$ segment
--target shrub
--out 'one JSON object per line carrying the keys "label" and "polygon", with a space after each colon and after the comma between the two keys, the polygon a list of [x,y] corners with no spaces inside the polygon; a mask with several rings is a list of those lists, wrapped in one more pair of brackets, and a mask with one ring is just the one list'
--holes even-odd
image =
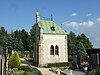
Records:
{"label": "shrub", "polygon": [[21,66],[20,65],[19,70],[30,71],[32,70],[31,66],[27,65],[28,66]]}
{"label": "shrub", "polygon": [[17,52],[16,51],[12,54],[11,55],[8,62],[9,66],[10,67],[14,68],[18,68],[19,67],[21,62],[20,59],[20,58]]}
{"label": "shrub", "polygon": [[19,75],[19,72],[13,72],[13,75]]}
{"label": "shrub", "polygon": [[65,67],[70,65],[70,63],[69,62],[65,62],[63,63],[48,63],[47,67]]}
{"label": "shrub", "polygon": [[30,75],[30,72],[29,71],[25,71],[24,74],[25,75]]}
{"label": "shrub", "polygon": [[40,71],[38,69],[34,68],[32,68],[32,70],[30,74],[31,75],[42,75]]}
{"label": "shrub", "polygon": [[10,73],[9,71],[8,75],[12,75],[11,71]]}
{"label": "shrub", "polygon": [[100,75],[100,72],[95,70],[96,69],[94,69],[90,71],[89,74],[90,75]]}
{"label": "shrub", "polygon": [[20,74],[18,75],[24,75],[24,72],[26,71],[20,70],[16,71]]}
{"label": "shrub", "polygon": [[21,65],[21,70],[26,71],[23,73],[18,73],[21,75],[43,75],[41,73],[38,69],[34,68],[31,68],[30,66],[31,70],[30,71],[28,70],[29,68],[28,66],[26,70],[24,65],[24,67],[22,66]]}
{"label": "shrub", "polygon": [[14,71],[18,71],[18,68],[13,68]]}

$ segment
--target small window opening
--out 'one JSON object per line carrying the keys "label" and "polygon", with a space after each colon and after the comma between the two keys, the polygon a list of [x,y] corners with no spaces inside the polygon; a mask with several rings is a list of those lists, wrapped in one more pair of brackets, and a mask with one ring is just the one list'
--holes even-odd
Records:
{"label": "small window opening", "polygon": [[50,55],[54,55],[54,47],[55,46],[51,45],[50,50]]}
{"label": "small window opening", "polygon": [[55,55],[59,55],[59,48],[56,44],[55,49]]}

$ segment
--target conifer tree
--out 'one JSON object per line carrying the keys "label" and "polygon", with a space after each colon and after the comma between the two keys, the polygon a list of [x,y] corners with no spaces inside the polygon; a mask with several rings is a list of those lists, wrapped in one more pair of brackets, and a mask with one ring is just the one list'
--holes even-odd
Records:
{"label": "conifer tree", "polygon": [[9,66],[10,67],[14,68],[18,68],[19,67],[21,63],[20,58],[17,52],[16,51],[12,54],[11,55],[8,62]]}

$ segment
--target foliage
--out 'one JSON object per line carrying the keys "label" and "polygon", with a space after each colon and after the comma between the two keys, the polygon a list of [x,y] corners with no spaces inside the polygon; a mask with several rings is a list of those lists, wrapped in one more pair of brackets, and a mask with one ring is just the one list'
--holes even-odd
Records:
{"label": "foliage", "polygon": [[89,39],[86,35],[82,33],[82,34],[77,36],[77,42],[83,41],[82,42],[85,48],[92,48],[93,46]]}
{"label": "foliage", "polygon": [[75,50],[77,55],[78,54],[80,53],[82,55],[86,55],[87,53],[86,54],[86,49],[85,48],[81,42],[80,41],[76,50]]}
{"label": "foliage", "polygon": [[65,67],[70,65],[70,62],[66,62],[62,63],[48,63],[47,67]]}
{"label": "foliage", "polygon": [[100,75],[100,72],[96,72],[96,75]]}
{"label": "foliage", "polygon": [[90,75],[100,75],[100,71],[97,71],[94,69],[90,71],[89,74]]}
{"label": "foliage", "polygon": [[[79,44],[81,41],[81,46],[83,47],[84,45],[84,48],[92,48],[93,46],[88,37],[84,34],[78,35],[78,36],[73,32],[71,31],[68,36],[68,48],[69,52],[68,50],[69,54],[73,54],[76,50],[77,52],[77,48],[79,48]],[[86,50],[85,49],[81,49],[80,52],[82,50],[82,53],[85,54],[86,54]]]}
{"label": "foliage", "polygon": [[69,62],[72,61],[72,55],[68,55],[68,60]]}
{"label": "foliage", "polygon": [[33,69],[31,67],[27,65],[28,66],[21,66],[20,65],[19,70],[30,71]]}
{"label": "foliage", "polygon": [[31,40],[35,39],[31,36],[31,33],[29,36],[28,32],[27,32],[23,29],[21,30],[18,31],[17,29],[14,33],[16,38],[17,38],[20,48],[19,46],[19,50],[23,52],[24,54],[24,51],[30,51],[30,56],[33,57],[33,48],[34,50],[33,45],[34,42]]}
{"label": "foliage", "polygon": [[69,35],[68,36],[68,48],[69,52],[68,50],[69,54],[73,54],[74,49],[78,48],[77,47],[76,42],[77,44],[77,37],[75,33],[71,31]]}
{"label": "foliage", "polygon": [[[24,54],[24,51],[29,51],[30,52],[30,56],[33,57],[34,46],[36,41],[35,34],[35,26],[34,24],[30,30],[30,33],[29,33],[24,29],[20,30],[16,30],[13,32],[12,30],[12,32],[8,34],[4,27],[1,27],[0,32],[0,45],[6,46],[6,42],[7,43],[7,47],[9,50],[9,54],[11,51],[11,50],[15,49],[16,50],[22,51]],[[69,49],[68,54],[72,55],[74,52],[78,47],[79,42],[82,41],[83,46],[86,48],[92,48],[93,46],[89,39],[85,34],[81,34],[77,36],[74,32],[71,31],[69,35],[68,36],[68,51]]]}
{"label": "foliage", "polygon": [[36,28],[35,30],[35,25],[33,25],[31,31],[30,29],[30,34],[29,38],[30,46],[31,51],[30,52],[31,57],[33,57],[33,53],[35,45],[36,39],[35,35],[36,31],[35,32]]}
{"label": "foliage", "polygon": [[11,34],[9,34],[6,41],[6,45],[10,55],[11,55],[12,50],[18,50],[19,48],[18,42],[16,38],[14,38],[13,33]]}
{"label": "foliage", "polygon": [[35,38],[36,40],[35,35],[35,25],[33,25],[31,30],[30,31],[30,35],[33,43],[34,42],[36,41]]}
{"label": "foliage", "polygon": [[8,62],[9,66],[10,67],[14,68],[18,68],[19,67],[21,62],[20,59],[20,58],[17,52],[16,51],[12,54],[11,55]]}
{"label": "foliage", "polygon": [[17,75],[42,75],[40,71],[38,69],[30,67],[32,69],[30,70],[25,70],[25,66],[23,70],[16,71],[20,74]]}
{"label": "foliage", "polygon": [[13,68],[14,71],[18,71],[18,68]]}
{"label": "foliage", "polygon": [[13,75],[19,75],[19,72],[13,72]]}
{"label": "foliage", "polygon": [[38,69],[34,68],[33,68],[31,73],[29,74],[32,75],[42,75],[40,71]]}
{"label": "foliage", "polygon": [[24,75],[24,72],[26,71],[20,70],[16,71],[12,74],[16,73],[15,74],[17,73],[19,75]]}
{"label": "foliage", "polygon": [[90,71],[89,74],[90,75],[96,75],[96,70],[94,69]]}
{"label": "foliage", "polygon": [[5,45],[5,43],[7,36],[7,32],[4,27],[0,27],[0,45],[3,46]]}

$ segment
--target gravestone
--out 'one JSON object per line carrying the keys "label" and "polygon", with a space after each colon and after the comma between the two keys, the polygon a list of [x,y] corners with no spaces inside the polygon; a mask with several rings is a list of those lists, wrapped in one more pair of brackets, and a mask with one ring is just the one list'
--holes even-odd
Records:
{"label": "gravestone", "polygon": [[73,63],[74,61],[77,65],[77,55],[73,55]]}
{"label": "gravestone", "polygon": [[29,51],[25,51],[25,57],[28,57],[29,55]]}
{"label": "gravestone", "polygon": [[77,65],[75,66],[80,68],[82,66],[80,65],[82,62],[82,55],[80,53],[76,55],[73,55],[73,62]]}
{"label": "gravestone", "polygon": [[81,66],[82,60],[82,56],[80,52],[77,56],[77,60],[78,58],[77,62],[79,69]]}
{"label": "gravestone", "polygon": [[77,59],[77,55],[73,55],[73,58],[72,69],[74,69],[78,68]]}
{"label": "gravestone", "polygon": [[91,54],[91,60],[92,68],[96,68],[99,67],[99,54]]}

